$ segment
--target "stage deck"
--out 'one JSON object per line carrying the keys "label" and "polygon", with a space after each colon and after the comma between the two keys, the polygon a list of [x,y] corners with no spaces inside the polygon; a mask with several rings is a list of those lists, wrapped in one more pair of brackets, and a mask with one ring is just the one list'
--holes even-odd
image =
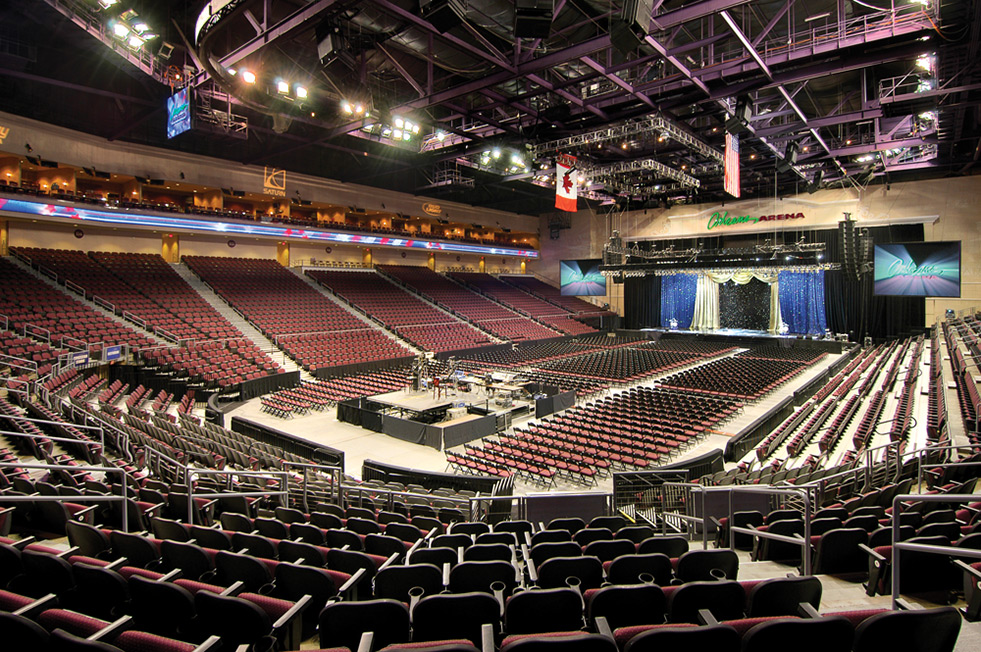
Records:
{"label": "stage deck", "polygon": [[448,408],[461,401],[468,403],[470,402],[459,396],[443,396],[435,399],[431,390],[410,391],[398,390],[391,392],[371,396],[367,399],[387,406],[415,412],[423,412]]}

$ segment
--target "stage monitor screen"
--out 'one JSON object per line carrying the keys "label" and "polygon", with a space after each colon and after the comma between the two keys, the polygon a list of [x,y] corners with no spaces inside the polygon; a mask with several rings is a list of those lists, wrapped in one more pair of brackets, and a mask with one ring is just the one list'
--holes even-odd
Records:
{"label": "stage monitor screen", "polygon": [[882,296],[933,297],[960,297],[961,251],[960,241],[944,242],[925,242],[890,244],[878,244],[874,246],[874,294]]}
{"label": "stage monitor screen", "polygon": [[601,259],[584,259],[580,260],[560,260],[560,294],[566,296],[606,296],[606,279],[600,271]]}
{"label": "stage monitor screen", "polygon": [[167,99],[167,137],[172,138],[191,129],[191,114],[189,98],[190,97],[188,88],[184,88],[179,91]]}

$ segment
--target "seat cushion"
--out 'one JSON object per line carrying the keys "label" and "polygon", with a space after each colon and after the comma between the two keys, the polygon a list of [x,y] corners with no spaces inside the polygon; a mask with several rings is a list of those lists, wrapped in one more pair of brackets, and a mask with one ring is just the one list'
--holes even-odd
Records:
{"label": "seat cushion", "polygon": [[99,619],[90,617],[80,613],[63,609],[50,609],[41,613],[38,620],[41,625],[46,628],[49,632],[59,628],[77,636],[88,637],[107,626],[109,622]]}
{"label": "seat cushion", "polygon": [[0,590],[0,610],[10,612],[15,611],[33,602],[34,598],[17,594],[4,590]]}
{"label": "seat cushion", "polygon": [[254,593],[243,593],[237,596],[250,602],[260,607],[270,618],[270,620],[275,621],[282,616],[294,606],[293,602]]}
{"label": "seat cushion", "polygon": [[614,638],[617,645],[621,650],[633,637],[650,630],[661,628],[697,627],[697,625],[689,623],[666,623],[668,624],[648,625],[641,625],[619,628],[614,632]]}

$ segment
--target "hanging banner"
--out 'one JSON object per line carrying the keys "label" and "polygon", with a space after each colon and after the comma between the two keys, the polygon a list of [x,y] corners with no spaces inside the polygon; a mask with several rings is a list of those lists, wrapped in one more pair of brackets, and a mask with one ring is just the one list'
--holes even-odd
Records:
{"label": "hanging banner", "polygon": [[575,157],[568,155],[562,154],[557,157],[556,164],[556,200],[555,207],[560,210],[572,212],[577,211],[577,196],[578,174]]}
{"label": "hanging banner", "polygon": [[739,149],[739,137],[727,132],[725,140],[724,163],[724,191],[736,198],[740,198],[740,172]]}

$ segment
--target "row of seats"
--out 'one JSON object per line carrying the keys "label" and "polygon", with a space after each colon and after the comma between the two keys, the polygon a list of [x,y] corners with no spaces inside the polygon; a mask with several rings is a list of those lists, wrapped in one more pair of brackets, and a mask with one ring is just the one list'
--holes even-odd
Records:
{"label": "row of seats", "polygon": [[151,339],[101,314],[84,304],[31,275],[10,261],[3,259],[0,263],[0,281],[5,289],[0,299],[0,313],[8,318],[9,328],[23,332],[26,325],[45,330],[52,346],[81,346],[94,352],[101,351],[101,346],[126,344],[137,349],[155,344]]}
{"label": "row of seats", "polygon": [[[565,309],[532,295],[488,274],[477,272],[454,272],[450,277],[473,288],[510,308],[550,325],[557,327],[563,333],[576,335],[596,331],[592,328],[568,318],[572,313]],[[574,322],[578,327],[571,326]]]}
{"label": "row of seats", "polygon": [[515,341],[528,341],[558,337],[560,333],[507,308],[496,302],[475,293],[458,283],[425,267],[401,266],[380,266],[379,270],[453,313],[458,315],[498,337]]}

